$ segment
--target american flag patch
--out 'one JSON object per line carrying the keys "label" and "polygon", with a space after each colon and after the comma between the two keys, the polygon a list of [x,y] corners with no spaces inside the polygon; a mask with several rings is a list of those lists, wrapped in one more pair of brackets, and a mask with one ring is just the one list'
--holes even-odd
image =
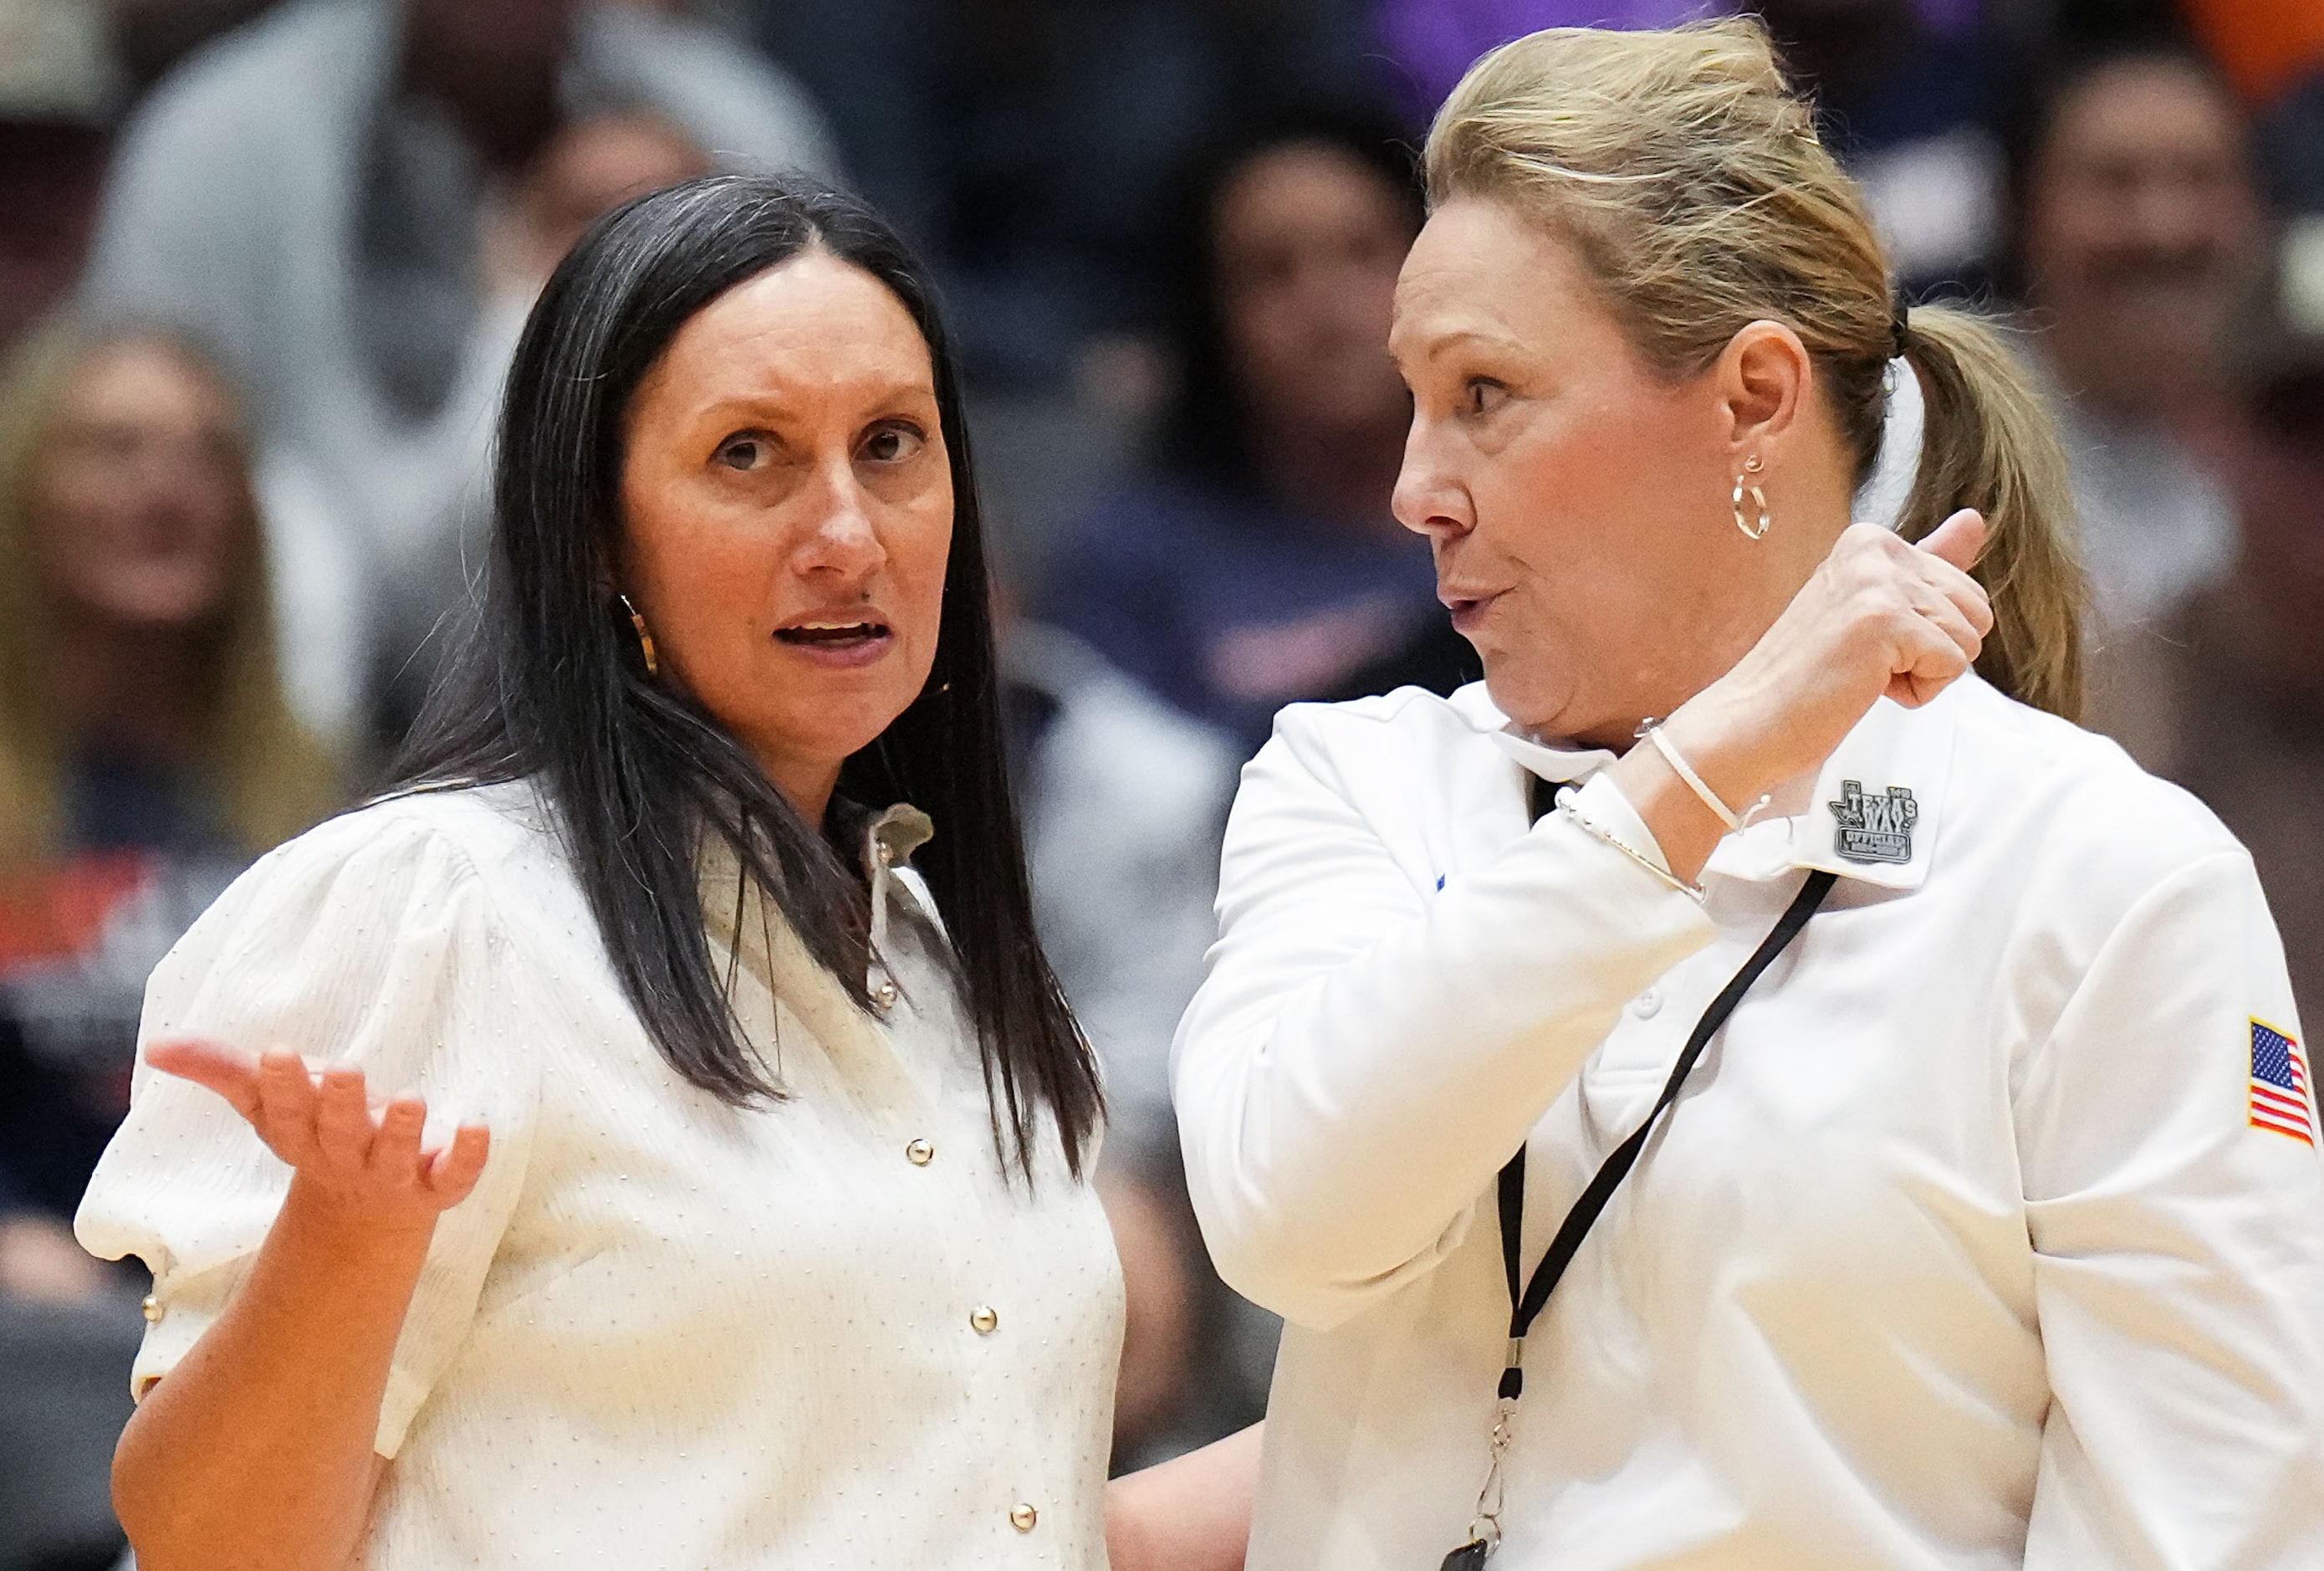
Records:
{"label": "american flag patch", "polygon": [[2277,1132],[2315,1146],[2316,1132],[2310,1107],[2308,1070],[2300,1044],[2287,1034],[2254,1018],[2251,1021],[2251,1071],[2249,1087],[2249,1121],[2252,1127]]}

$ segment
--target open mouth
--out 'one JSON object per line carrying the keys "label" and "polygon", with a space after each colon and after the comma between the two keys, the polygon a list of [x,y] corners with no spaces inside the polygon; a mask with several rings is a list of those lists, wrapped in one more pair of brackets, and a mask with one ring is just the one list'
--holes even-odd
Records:
{"label": "open mouth", "polygon": [[889,637],[890,630],[885,624],[874,621],[833,622],[817,621],[779,629],[774,633],[778,641],[798,647],[833,650],[845,650],[863,647]]}
{"label": "open mouth", "polygon": [[1481,621],[1487,610],[1499,597],[1498,594],[1480,596],[1439,596],[1450,614],[1450,620],[1456,632],[1465,634],[1474,630]]}

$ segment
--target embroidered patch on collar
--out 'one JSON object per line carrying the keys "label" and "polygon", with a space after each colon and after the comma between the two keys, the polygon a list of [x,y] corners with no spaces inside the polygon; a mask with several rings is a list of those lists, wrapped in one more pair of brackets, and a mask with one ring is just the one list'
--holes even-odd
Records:
{"label": "embroidered patch on collar", "polygon": [[1837,824],[1835,852],[1845,860],[1861,863],[1908,864],[1912,856],[1912,836],[1920,811],[1911,789],[1891,785],[1880,795],[1867,795],[1859,781],[1843,781],[1841,799],[1828,803]]}

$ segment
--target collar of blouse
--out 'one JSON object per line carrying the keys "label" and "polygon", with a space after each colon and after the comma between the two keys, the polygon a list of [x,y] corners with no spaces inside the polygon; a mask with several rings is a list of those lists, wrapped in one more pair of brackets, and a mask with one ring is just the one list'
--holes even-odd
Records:
{"label": "collar of blouse", "polygon": [[705,846],[698,883],[706,931],[722,965],[729,962],[757,980],[773,998],[779,999],[838,1059],[870,1055],[886,1059],[881,1021],[901,993],[890,970],[898,959],[890,937],[899,902],[941,937],[944,930],[926,886],[909,866],[909,857],[936,833],[927,814],[905,802],[862,818],[861,828],[851,832],[871,892],[872,990],[881,1019],[869,1018],[806,947],[770,900],[743,883],[739,860],[723,841]]}

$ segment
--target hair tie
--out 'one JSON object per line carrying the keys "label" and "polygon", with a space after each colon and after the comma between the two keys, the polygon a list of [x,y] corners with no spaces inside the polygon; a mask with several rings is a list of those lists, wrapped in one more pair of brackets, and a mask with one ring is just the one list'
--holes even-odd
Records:
{"label": "hair tie", "polygon": [[1900,289],[1893,295],[1891,358],[1904,357],[1907,354],[1911,341],[1910,304]]}

